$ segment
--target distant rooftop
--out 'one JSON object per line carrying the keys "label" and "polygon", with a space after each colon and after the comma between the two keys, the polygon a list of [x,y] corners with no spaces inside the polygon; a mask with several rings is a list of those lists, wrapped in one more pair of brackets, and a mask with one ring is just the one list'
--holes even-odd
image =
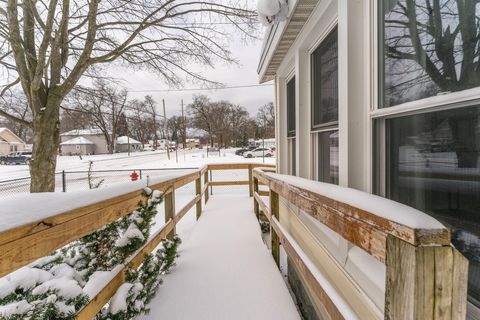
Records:
{"label": "distant rooftop", "polygon": [[117,138],[117,144],[140,144],[142,143],[138,141],[130,137],[130,138],[127,136],[122,136]]}
{"label": "distant rooftop", "polygon": [[82,137],[77,137],[62,143],[59,145],[93,145],[94,143],[86,138]]}

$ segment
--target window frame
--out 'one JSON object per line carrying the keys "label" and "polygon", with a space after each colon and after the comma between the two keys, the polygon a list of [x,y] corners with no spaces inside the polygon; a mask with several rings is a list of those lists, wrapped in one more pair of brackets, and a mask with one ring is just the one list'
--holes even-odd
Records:
{"label": "window frame", "polygon": [[[296,94],[297,96],[296,87],[296,82],[297,80],[294,73],[293,75],[288,78],[285,83],[286,91],[286,99],[287,131],[287,138],[296,137]],[[288,103],[290,102],[289,95],[289,89],[291,90],[290,86],[292,85],[292,80],[293,82],[293,106],[292,106]],[[293,107],[293,130],[290,130],[289,125],[291,120],[290,115],[292,110],[289,109]]]}
{"label": "window frame", "polygon": [[[319,124],[314,123],[315,108],[314,89],[315,82],[314,77],[315,72],[314,71],[314,53],[328,40],[329,36],[331,36],[333,32],[337,32],[337,51],[338,53],[338,23],[336,20],[324,33],[318,40],[309,52],[310,60],[309,70],[310,72],[310,112],[311,130],[312,132],[321,130],[325,129],[329,129],[338,128],[339,122],[338,120],[339,104],[337,99],[337,120],[323,123]],[[338,73],[338,66],[339,62],[337,53],[337,73]],[[340,86],[338,82],[337,87],[338,92]],[[337,75],[337,83],[338,81],[338,74]]]}

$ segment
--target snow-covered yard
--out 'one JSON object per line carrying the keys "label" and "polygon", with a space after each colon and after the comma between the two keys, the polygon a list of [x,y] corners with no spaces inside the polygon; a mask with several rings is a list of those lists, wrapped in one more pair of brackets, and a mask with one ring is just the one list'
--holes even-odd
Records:
{"label": "snow-covered yard", "polygon": [[[57,156],[56,192],[62,191],[62,178],[61,171],[66,171],[65,182],[67,191],[88,190],[87,174],[89,162],[93,161],[93,182],[103,181],[101,187],[107,187],[117,183],[130,181],[130,175],[134,169],[142,169],[142,178],[156,178],[171,174],[181,168],[197,168],[208,163],[226,163],[233,162],[237,163],[262,162],[262,158],[247,159],[234,154],[234,149],[222,150],[220,154],[210,152],[208,157],[205,149],[195,149],[183,151],[171,152],[169,160],[165,151],[137,152],[133,153],[129,156],[125,153],[108,155],[76,156]],[[0,165],[0,196],[5,197],[20,193],[26,193],[29,189],[29,170],[27,165]],[[274,158],[265,158],[265,163],[274,164]],[[22,179],[26,179],[6,182],[1,182],[7,180]],[[110,171],[112,170],[123,170],[121,171]]]}

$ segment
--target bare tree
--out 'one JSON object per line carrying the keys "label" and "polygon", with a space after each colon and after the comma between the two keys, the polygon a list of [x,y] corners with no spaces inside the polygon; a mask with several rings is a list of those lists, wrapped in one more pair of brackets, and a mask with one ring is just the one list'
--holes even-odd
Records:
{"label": "bare tree", "polygon": [[199,95],[200,96],[195,96],[193,102],[186,107],[191,118],[192,124],[196,128],[205,131],[208,135],[209,145],[213,146],[214,131],[213,116],[212,105],[210,100],[207,96]]}
{"label": "bare tree", "polygon": [[89,115],[95,127],[101,130],[105,138],[109,153],[115,152],[117,133],[122,116],[128,105],[128,93],[126,89],[119,89],[108,85],[102,81],[97,81],[94,88],[83,88],[77,87],[69,97],[72,109],[78,112]]}
{"label": "bare tree", "polygon": [[269,103],[260,107],[258,112],[257,115],[257,122],[259,127],[261,127],[265,138],[271,138],[275,137],[275,111],[274,106],[272,102]]}
{"label": "bare tree", "polygon": [[151,118],[144,102],[139,100],[130,101],[128,109],[128,120],[130,123],[130,131],[133,137],[134,138],[141,142],[143,147],[150,139],[154,139],[154,135],[152,133],[154,130],[154,126]]}
{"label": "bare tree", "polygon": [[[129,66],[148,69],[160,74],[169,85],[181,85],[183,76],[206,83],[208,79],[188,68],[190,62],[212,66],[215,59],[233,61],[227,49],[228,37],[225,24],[216,22],[225,22],[247,36],[253,33],[256,14],[247,7],[247,2],[210,0],[206,1],[163,0],[153,2],[138,0],[103,1],[97,0],[52,0],[47,2],[31,0],[3,0],[0,9],[0,66],[7,77],[0,95],[19,83],[25,94],[32,113],[32,121],[27,123],[33,127],[33,159],[30,163],[31,177],[31,192],[54,191],[56,158],[59,141],[60,107],[66,96],[89,71],[92,67],[119,60]],[[9,114],[15,121],[26,122],[21,119]]]}

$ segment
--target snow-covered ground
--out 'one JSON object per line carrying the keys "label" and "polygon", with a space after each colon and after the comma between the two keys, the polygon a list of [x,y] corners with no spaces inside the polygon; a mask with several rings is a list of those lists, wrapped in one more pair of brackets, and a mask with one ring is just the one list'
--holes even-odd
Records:
{"label": "snow-covered ground", "polygon": [[[125,153],[108,155],[76,156],[59,156],[57,160],[56,191],[62,191],[62,176],[60,172],[64,170],[66,174],[66,187],[67,191],[85,190],[89,188],[86,171],[88,170],[89,162],[93,160],[93,184],[102,181],[101,188],[121,182],[130,182],[130,173],[134,170],[142,169],[142,178],[146,180],[147,176],[152,178],[160,177],[171,174],[182,168],[196,168],[208,163],[225,163],[262,162],[263,158],[247,159],[234,154],[234,149],[222,150],[220,154],[210,152],[207,158],[206,149],[195,149],[183,151],[171,152],[169,161],[166,151],[136,152],[129,156]],[[27,165],[0,165],[0,196],[5,197],[20,193],[27,193],[29,189],[29,170]],[[274,158],[265,158],[265,163],[274,164]],[[97,172],[103,170],[124,170],[112,172]],[[26,179],[18,181],[21,177]]]}
{"label": "snow-covered ground", "polygon": [[267,248],[263,243],[259,226],[253,210],[252,201],[247,192],[243,194],[215,195],[209,201],[197,223],[191,223],[195,215],[190,212],[176,229],[183,241],[177,265],[171,272],[163,278],[164,284],[160,286],[157,294],[150,304],[151,312],[147,315],[137,317],[143,320],[164,318],[180,320],[189,319],[207,320],[214,319],[251,320],[277,319],[294,320],[300,318],[286,285]]}

